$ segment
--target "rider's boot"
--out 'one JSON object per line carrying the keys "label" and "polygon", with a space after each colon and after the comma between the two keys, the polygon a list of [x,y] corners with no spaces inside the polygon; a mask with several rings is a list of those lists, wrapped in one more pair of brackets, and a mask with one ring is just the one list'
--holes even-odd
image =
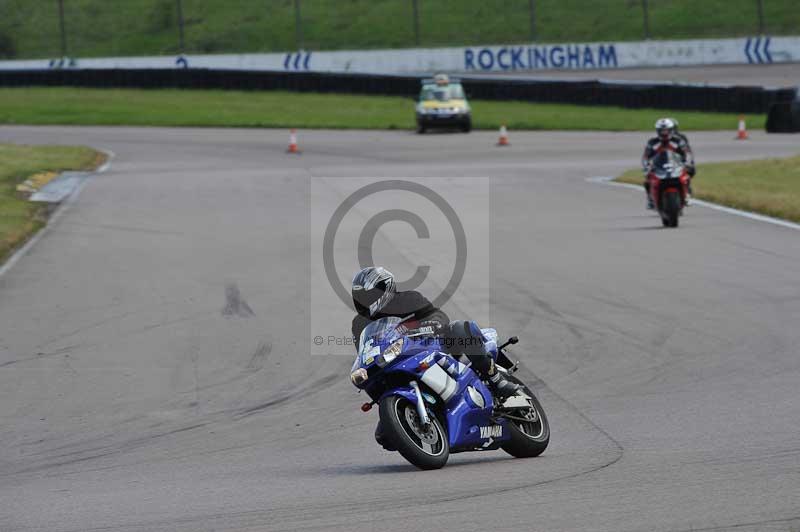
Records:
{"label": "rider's boot", "polygon": [[375,430],[375,434],[374,434],[376,442],[380,445],[385,449],[389,451],[394,451],[398,450],[386,439],[380,420],[379,420]]}
{"label": "rider's boot", "polygon": [[463,354],[469,359],[473,370],[487,383],[495,397],[502,400],[514,394],[520,387],[508,381],[504,376],[502,372],[498,371],[491,354],[487,351],[481,330],[475,321],[454,321],[449,324],[445,335],[448,345],[448,351],[456,356]]}
{"label": "rider's boot", "polygon": [[505,400],[518,392],[522,387],[506,379],[502,372],[498,371],[494,362],[492,360],[488,374],[488,383],[491,390],[496,397],[501,400]]}

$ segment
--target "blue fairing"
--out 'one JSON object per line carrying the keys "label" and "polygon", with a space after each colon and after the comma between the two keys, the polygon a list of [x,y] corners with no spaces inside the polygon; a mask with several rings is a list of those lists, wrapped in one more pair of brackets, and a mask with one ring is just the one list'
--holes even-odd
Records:
{"label": "blue fairing", "polygon": [[[440,343],[434,338],[404,338],[392,332],[392,326],[400,322],[371,324],[376,335],[371,338],[362,334],[359,355],[353,369],[361,367],[367,369],[369,377],[363,388],[377,402],[389,395],[398,395],[412,402],[416,402],[416,393],[407,383],[412,380],[419,382],[428,408],[439,413],[439,417],[446,425],[451,452],[481,449],[495,449],[504,441],[510,438],[506,420],[501,418],[492,419],[492,395],[486,386],[467,365],[442,352]],[[496,332],[492,329],[482,329],[487,347],[493,358],[497,356]],[[396,357],[383,364],[383,354],[389,346],[402,340],[402,349]]]}
{"label": "blue fairing", "polygon": [[416,394],[414,390],[410,387],[404,387],[402,388],[395,388],[387,390],[382,394],[379,401],[388,396],[395,395],[402,397],[412,402],[416,402]]}
{"label": "blue fairing", "polygon": [[[450,446],[453,451],[469,450],[477,448],[492,449],[499,447],[500,443],[509,439],[510,434],[507,428],[508,420],[501,418],[492,419],[493,401],[492,395],[487,387],[471,369],[467,369],[458,379],[459,386],[458,391],[447,404],[446,413]],[[493,425],[502,427],[501,434],[488,438],[481,434],[481,428]],[[468,387],[472,387],[479,393],[483,400],[484,406],[482,407],[476,403],[468,392]]]}

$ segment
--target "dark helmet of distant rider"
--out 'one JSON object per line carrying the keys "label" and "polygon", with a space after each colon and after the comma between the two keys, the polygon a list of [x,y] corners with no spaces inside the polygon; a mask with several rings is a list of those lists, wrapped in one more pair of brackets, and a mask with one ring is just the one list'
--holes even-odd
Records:
{"label": "dark helmet of distant rider", "polygon": [[663,142],[668,142],[676,132],[676,124],[672,119],[668,118],[659,118],[655,123],[655,127],[656,133],[659,139]]}
{"label": "dark helmet of distant rider", "polygon": [[372,318],[379,314],[389,303],[393,299],[396,290],[394,277],[391,272],[382,267],[367,267],[360,270],[354,277],[352,283],[352,294],[354,306],[358,314],[368,318]]}

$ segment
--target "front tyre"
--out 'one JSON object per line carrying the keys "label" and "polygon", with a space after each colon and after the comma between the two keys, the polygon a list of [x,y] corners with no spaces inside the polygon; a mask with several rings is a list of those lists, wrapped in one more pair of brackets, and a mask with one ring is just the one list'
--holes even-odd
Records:
{"label": "front tyre", "polygon": [[391,442],[398,452],[412,464],[423,470],[439,469],[445,465],[449,456],[449,445],[447,435],[439,420],[433,412],[429,412],[431,419],[430,425],[426,429],[421,425],[415,404],[400,396],[392,395],[384,398],[379,405],[379,413],[386,439]]}
{"label": "front tyre", "polygon": [[666,225],[670,227],[678,227],[682,201],[677,191],[667,192],[663,200],[664,202],[664,209],[667,223]]}
{"label": "front tyre", "polygon": [[525,419],[508,419],[508,425],[511,438],[501,446],[504,451],[513,456],[519,458],[535,457],[541,454],[547,447],[549,443],[550,431],[548,419],[539,401],[535,395],[523,382],[512,376],[508,376],[507,379],[522,386],[524,391],[531,399],[532,408],[528,412],[522,413],[517,417]]}

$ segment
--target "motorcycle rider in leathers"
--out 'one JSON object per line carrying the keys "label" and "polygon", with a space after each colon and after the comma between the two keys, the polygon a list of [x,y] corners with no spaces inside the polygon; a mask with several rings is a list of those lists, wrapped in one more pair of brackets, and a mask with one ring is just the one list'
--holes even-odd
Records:
{"label": "motorcycle rider in leathers", "polygon": [[[484,339],[479,326],[473,321],[450,321],[447,315],[417,291],[396,292],[393,273],[381,267],[368,267],[361,270],[354,276],[352,284],[352,294],[354,306],[357,313],[352,322],[352,335],[357,349],[361,333],[372,321],[387,317],[398,317],[411,322],[410,328],[432,325],[446,351],[454,357],[465,355],[471,363],[471,367],[488,385],[494,395],[500,399],[504,399],[516,393],[521,387],[509,381],[496,368],[494,360],[486,349]],[[375,435],[377,441],[383,446],[388,446],[382,437],[382,430],[379,422]]]}
{"label": "motorcycle rider in leathers", "polygon": [[650,187],[647,175],[651,160],[658,152],[665,150],[674,151],[679,155],[686,166],[687,172],[690,176],[689,187],[689,195],[686,200],[688,205],[690,200],[691,190],[691,176],[695,176],[694,157],[686,136],[677,132],[677,123],[671,118],[660,118],[655,124],[657,136],[648,140],[643,153],[641,162],[645,175],[644,186],[647,198],[647,209],[654,209],[655,205],[650,195]]}

